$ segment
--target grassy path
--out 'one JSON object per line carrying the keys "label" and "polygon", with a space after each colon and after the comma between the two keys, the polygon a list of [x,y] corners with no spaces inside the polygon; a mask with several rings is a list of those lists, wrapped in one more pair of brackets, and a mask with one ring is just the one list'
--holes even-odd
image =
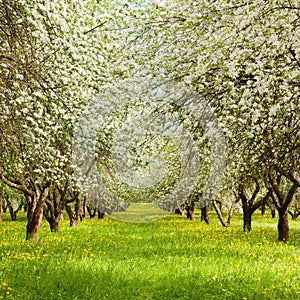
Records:
{"label": "grassy path", "polygon": [[245,299],[300,299],[300,221],[291,222],[291,240],[286,246],[277,242],[276,220],[256,215],[251,234],[243,234],[241,226],[241,216],[235,216],[231,228],[222,228],[216,218],[212,215],[212,224],[208,226],[197,220],[193,223],[179,216],[171,215],[153,223],[137,224],[123,223],[111,219],[97,220],[87,220],[80,224],[78,228],[69,228],[67,220],[61,224],[61,231],[55,234],[50,232],[45,221],[40,230],[37,244],[24,241],[25,231],[25,219],[13,223],[5,220],[0,224],[0,299],[79,299]]}

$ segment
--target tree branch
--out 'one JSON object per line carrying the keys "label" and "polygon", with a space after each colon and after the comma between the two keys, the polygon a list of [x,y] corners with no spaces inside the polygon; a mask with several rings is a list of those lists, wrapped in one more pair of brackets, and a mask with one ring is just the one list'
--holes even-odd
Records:
{"label": "tree branch", "polygon": [[30,196],[33,196],[33,192],[28,189],[27,188],[26,186],[21,184],[15,183],[8,179],[2,174],[0,174],[0,177],[3,182],[4,183],[10,187],[18,190],[21,191],[26,194]]}
{"label": "tree branch", "polygon": [[297,58],[296,55],[296,53],[294,49],[290,48],[288,49],[292,56],[294,61],[296,62],[299,67],[300,67],[300,63]]}
{"label": "tree branch", "polygon": [[281,209],[284,211],[288,209],[289,206],[293,199],[293,197],[296,192],[298,188],[298,184],[294,183],[290,188],[286,197],[284,204],[283,204]]}
{"label": "tree branch", "polygon": [[103,26],[104,24],[108,22],[109,21],[105,21],[88,30],[82,33],[84,34],[85,34],[85,35],[90,33],[98,28]]}

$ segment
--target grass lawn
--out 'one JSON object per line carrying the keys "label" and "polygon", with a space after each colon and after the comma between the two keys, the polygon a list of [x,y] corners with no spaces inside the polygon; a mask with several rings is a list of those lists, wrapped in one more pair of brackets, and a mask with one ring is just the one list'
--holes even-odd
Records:
{"label": "grass lawn", "polygon": [[267,216],[254,215],[253,230],[250,234],[242,233],[242,216],[235,215],[230,228],[222,228],[215,215],[210,212],[212,222],[209,226],[199,221],[199,217],[193,222],[179,216],[171,215],[151,223],[126,223],[107,218],[103,220],[87,220],[79,224],[79,228],[69,228],[67,219],[60,224],[60,233],[51,233],[45,220],[39,232],[37,244],[25,241],[25,217],[20,214],[17,222],[9,222],[7,214],[0,224],[0,299],[79,299],[241,299],[300,299],[300,220],[291,222],[290,241],[286,244],[277,243],[276,221]]}
{"label": "grass lawn", "polygon": [[169,214],[170,213],[159,208],[157,204],[149,203],[131,203],[131,204],[127,209],[126,211],[122,212],[114,212],[112,215],[113,218],[119,221],[135,223],[143,223],[155,221]]}

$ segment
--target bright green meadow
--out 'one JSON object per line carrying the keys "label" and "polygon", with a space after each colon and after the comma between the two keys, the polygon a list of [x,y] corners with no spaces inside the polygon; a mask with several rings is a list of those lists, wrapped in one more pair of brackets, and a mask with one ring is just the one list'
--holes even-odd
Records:
{"label": "bright green meadow", "polygon": [[258,214],[254,215],[253,230],[249,235],[242,232],[242,215],[235,215],[230,228],[222,228],[214,213],[210,212],[212,224],[208,225],[199,221],[199,217],[193,222],[176,215],[170,215],[154,222],[137,224],[121,222],[109,218],[101,220],[88,219],[79,224],[79,228],[70,228],[67,219],[60,224],[60,233],[51,233],[45,220],[39,232],[37,243],[25,242],[25,231],[26,221],[25,216],[20,214],[17,222],[11,222],[6,214],[0,225],[1,258],[0,263],[0,299],[69,299],[221,299],[300,299],[300,221],[290,221],[290,239],[287,244],[277,243],[276,220],[272,220],[268,215],[263,217]]}

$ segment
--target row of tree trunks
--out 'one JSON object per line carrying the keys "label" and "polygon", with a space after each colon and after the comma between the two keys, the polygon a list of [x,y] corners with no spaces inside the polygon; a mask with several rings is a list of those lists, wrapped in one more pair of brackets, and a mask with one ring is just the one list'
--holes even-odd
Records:
{"label": "row of tree trunks", "polygon": [[[64,187],[60,188],[50,181],[46,182],[43,184],[38,185],[33,182],[27,185],[9,179],[0,173],[0,178],[3,183],[14,189],[21,191],[24,195],[26,200],[25,202],[21,202],[17,209],[14,209],[12,203],[6,199],[6,203],[11,215],[11,220],[16,220],[16,215],[22,208],[22,206],[26,207],[27,218],[26,233],[26,240],[31,240],[36,241],[38,230],[41,226],[43,215],[48,223],[52,232],[59,232],[59,221],[61,220],[63,211],[65,208],[70,220],[70,226],[78,226],[78,221],[85,218],[87,203],[87,199],[84,197],[83,208],[79,192],[71,190],[67,182]],[[0,220],[2,219],[4,198],[0,197]],[[105,218],[105,213],[98,210],[98,218]],[[75,203],[74,208],[74,213],[72,210],[71,203]]]}
{"label": "row of tree trunks", "polygon": [[59,223],[60,221],[63,217],[63,210],[65,207],[66,197],[70,194],[69,189],[68,182],[66,182],[64,186],[61,188],[56,185],[57,186],[54,186],[49,194],[44,206],[44,216],[47,221],[49,224],[51,232],[58,232],[59,230]]}
{"label": "row of tree trunks", "polygon": [[[70,221],[70,226],[78,226],[78,222],[82,217],[83,212],[81,200],[78,193],[74,193],[73,199],[66,203],[61,199],[62,195],[59,196],[54,194],[51,199],[50,193],[52,184],[49,182],[42,187],[36,187],[33,192],[17,184],[9,182],[12,187],[21,189],[26,197],[27,211],[26,239],[36,241],[38,229],[41,225],[43,214],[49,223],[51,231],[57,232],[59,229],[59,221],[61,217],[64,207],[68,214]],[[243,228],[245,232],[251,231],[251,222],[253,213],[260,207],[266,203],[269,207],[268,200],[271,196],[272,202],[278,212],[278,240],[284,242],[288,241],[289,233],[289,228],[288,219],[289,207],[299,186],[298,182],[294,182],[284,194],[280,188],[281,176],[275,178],[271,171],[268,176],[270,187],[264,197],[256,200],[259,190],[259,185],[257,184],[249,199],[246,194],[241,184],[238,190],[238,200],[242,200],[243,214]],[[226,222],[221,209],[221,203],[217,201],[212,202],[221,223],[223,227],[229,227],[235,205],[237,201],[232,204],[227,221]],[[195,220],[195,201],[188,199],[185,203],[185,209],[187,213],[187,218],[191,220]],[[105,214],[95,208],[93,209],[86,205],[86,198],[84,204],[92,219],[98,212],[98,218],[104,218]],[[210,220],[207,211],[207,206],[201,209],[201,220],[209,224]],[[7,204],[13,220],[15,220],[16,214],[22,207],[22,202],[15,212],[9,200]],[[73,212],[70,203],[75,201],[75,212]],[[3,201],[1,197],[1,209],[0,216],[2,216]],[[297,210],[297,215],[300,214]]]}

